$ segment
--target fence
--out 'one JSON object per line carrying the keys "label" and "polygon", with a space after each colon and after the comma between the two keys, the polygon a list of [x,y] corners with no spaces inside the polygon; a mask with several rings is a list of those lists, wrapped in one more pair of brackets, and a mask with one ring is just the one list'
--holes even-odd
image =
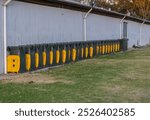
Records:
{"label": "fence", "polygon": [[127,46],[128,40],[126,39],[117,39],[119,40],[114,40],[92,41],[88,41],[82,42],[84,41],[74,42],[63,43],[47,44],[29,45],[23,46],[19,46],[15,47],[11,46],[8,47],[7,68],[8,73],[12,73],[12,72],[16,73],[21,72],[33,71],[35,70],[62,64],[65,64],[70,62],[74,62],[85,59],[92,58],[96,56],[110,54],[116,52],[123,51],[127,50]]}

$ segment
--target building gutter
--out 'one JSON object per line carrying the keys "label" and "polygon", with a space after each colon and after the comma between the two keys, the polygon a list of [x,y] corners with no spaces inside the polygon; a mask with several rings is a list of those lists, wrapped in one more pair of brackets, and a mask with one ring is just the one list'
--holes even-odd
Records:
{"label": "building gutter", "polygon": [[142,30],[144,23],[145,25],[146,20],[143,20],[142,24],[140,26],[140,37],[139,46],[141,46],[142,38]]}
{"label": "building gutter", "polygon": [[13,0],[8,0],[6,1],[5,1],[3,5],[3,11],[4,9],[3,13],[4,11],[3,16],[4,14],[3,19],[3,29],[4,33],[3,31],[4,36],[3,34],[4,38],[3,38],[4,52],[4,74],[7,74],[7,8],[8,4]]}
{"label": "building gutter", "polygon": [[124,20],[127,16],[126,14],[121,20],[120,23],[120,39],[122,39],[122,24]]}

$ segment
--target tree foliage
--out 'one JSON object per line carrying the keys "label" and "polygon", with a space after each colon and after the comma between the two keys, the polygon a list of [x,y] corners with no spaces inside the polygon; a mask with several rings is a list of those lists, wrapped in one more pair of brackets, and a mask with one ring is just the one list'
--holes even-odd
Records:
{"label": "tree foliage", "polygon": [[143,18],[146,19],[150,19],[150,0],[133,0],[133,4],[134,2],[133,7],[137,14],[138,15]]}
{"label": "tree foliage", "polygon": [[[97,6],[102,8],[109,9],[122,13],[127,14],[125,13],[130,13],[132,16],[139,17],[143,19],[149,19],[150,21],[150,0],[96,0],[96,4]],[[90,2],[93,0],[83,0],[82,1]]]}

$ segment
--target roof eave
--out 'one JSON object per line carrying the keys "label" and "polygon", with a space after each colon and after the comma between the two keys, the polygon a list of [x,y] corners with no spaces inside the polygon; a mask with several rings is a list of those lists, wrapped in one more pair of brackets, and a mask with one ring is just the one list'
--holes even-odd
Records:
{"label": "roof eave", "polygon": [[[88,5],[82,4],[75,2],[60,0],[17,0],[15,1],[27,2],[37,4],[48,6],[63,8],[74,10],[85,12],[87,12],[91,7]],[[106,9],[103,9],[98,7],[94,7],[92,13],[102,15],[116,18],[120,18],[120,19],[124,17],[126,15],[124,14],[113,11],[110,11]],[[127,20],[129,20],[134,21],[139,23],[143,23],[143,21],[145,21],[144,19],[142,19],[135,17],[131,16],[127,16],[126,19]],[[150,24],[150,21],[146,20],[146,22],[144,23],[146,24]]]}

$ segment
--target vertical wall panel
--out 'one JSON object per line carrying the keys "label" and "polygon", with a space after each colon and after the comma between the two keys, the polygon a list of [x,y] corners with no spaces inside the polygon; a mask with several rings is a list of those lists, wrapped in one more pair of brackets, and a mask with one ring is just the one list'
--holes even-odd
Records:
{"label": "vertical wall panel", "polygon": [[15,46],[20,45],[31,44],[52,43],[58,42],[77,41],[82,41],[83,30],[82,29],[83,24],[82,19],[82,12],[74,11],[65,9],[50,7],[32,4],[20,2],[14,2],[9,6],[8,11],[8,17],[9,15],[8,24],[8,30],[9,28],[8,38],[9,40],[8,45],[13,45]]}
{"label": "vertical wall panel", "polygon": [[129,44],[128,44],[130,48],[134,46],[132,45],[137,45],[140,39],[140,23],[132,22],[133,21],[128,21],[128,34]]}
{"label": "vertical wall panel", "polygon": [[141,41],[142,45],[146,45],[149,44],[150,46],[150,26],[146,25],[143,25],[142,30],[142,40]]}
{"label": "vertical wall panel", "polygon": [[118,39],[119,37],[120,26],[119,28],[120,19],[112,18],[113,17],[102,16],[94,14],[89,14],[87,21],[87,35],[88,33],[87,38],[89,40],[98,40],[113,39]]}
{"label": "vertical wall panel", "polygon": [[[18,2],[14,1],[9,5],[8,10],[8,31],[9,29],[8,36],[8,45],[12,46],[23,45],[32,44],[53,43],[57,42],[78,41],[82,41],[83,39],[83,16],[86,14],[81,12],[59,8],[45,6],[26,3],[22,2]],[[120,19],[104,16],[94,14],[90,14],[87,18],[87,39],[90,40],[97,40],[118,39],[120,36]],[[132,46],[137,44],[140,38],[140,23],[138,23],[131,21],[127,21],[128,23],[128,29],[129,47],[133,47]],[[149,25],[144,25],[148,27],[143,28],[144,34],[143,39],[144,39],[142,44],[146,44],[148,42],[149,36]]]}

